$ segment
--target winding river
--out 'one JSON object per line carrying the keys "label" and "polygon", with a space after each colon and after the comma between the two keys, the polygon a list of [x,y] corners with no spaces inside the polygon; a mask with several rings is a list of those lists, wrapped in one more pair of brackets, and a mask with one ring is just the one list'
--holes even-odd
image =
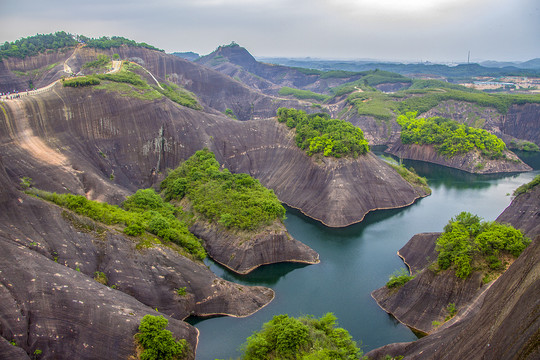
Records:
{"label": "winding river", "polygon": [[313,248],[320,254],[321,263],[316,265],[280,264],[265,266],[246,276],[235,275],[209,260],[207,264],[219,276],[227,280],[249,285],[262,285],[275,289],[276,297],[269,305],[250,317],[243,318],[218,317],[207,319],[189,319],[200,331],[197,360],[237,358],[241,354],[238,350],[246,338],[277,314],[321,316],[332,311],[337,317],[340,326],[348,330],[365,352],[389,343],[415,340],[416,336],[408,329],[378,307],[370,295],[371,291],[384,285],[393,271],[405,266],[396,253],[415,233],[441,231],[450,218],[462,211],[469,211],[482,217],[486,220],[494,220],[511,202],[511,194],[518,186],[531,180],[540,172],[540,154],[523,158],[536,170],[530,173],[498,175],[474,175],[436,165],[404,160],[405,166],[413,166],[420,175],[426,177],[433,192],[431,196],[421,199],[411,206],[401,209],[379,211],[368,214],[362,223],[340,229],[328,228],[292,209],[287,209],[286,227],[292,236]]}

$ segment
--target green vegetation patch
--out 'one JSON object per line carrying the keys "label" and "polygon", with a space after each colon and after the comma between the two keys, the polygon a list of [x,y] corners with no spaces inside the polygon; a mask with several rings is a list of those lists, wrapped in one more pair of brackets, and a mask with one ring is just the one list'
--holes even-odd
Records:
{"label": "green vegetation patch", "polygon": [[171,331],[167,330],[168,320],[162,316],[144,315],[138,328],[138,333],[135,334],[135,338],[142,349],[140,356],[140,360],[179,360],[187,357],[189,347],[185,339],[176,340],[173,336]]}
{"label": "green vegetation patch", "polygon": [[88,86],[99,85],[100,84],[100,80],[95,76],[84,76],[82,77],[78,77],[62,80],[62,85],[65,87],[84,87]]}
{"label": "green vegetation patch", "polygon": [[128,197],[121,208],[117,206],[89,200],[85,196],[69,194],[57,194],[31,188],[26,192],[68,209],[76,213],[108,225],[122,225],[124,233],[131,236],[138,236],[146,232],[159,236],[166,242],[172,242],[182,247],[187,253],[200,260],[205,259],[206,253],[200,242],[188,229],[187,225],[176,217],[179,210],[169,203],[165,202],[153,189],[138,190],[134,195]]}
{"label": "green vegetation patch", "polygon": [[511,105],[517,104],[534,103],[540,103],[540,95],[516,94],[491,94],[469,90],[457,89],[448,85],[443,88],[427,88],[424,90],[407,90],[404,94],[412,95],[416,94],[416,96],[411,96],[399,102],[397,109],[402,113],[410,111],[416,111],[420,113],[426,112],[444,101],[453,100],[474,103],[480,106],[495,108],[499,113],[503,114],[507,113]]}
{"label": "green vegetation patch", "polygon": [[347,102],[355,107],[359,116],[372,116],[377,119],[385,121],[391,120],[396,115],[392,112],[398,104],[385,94],[377,91],[364,91],[362,92],[355,92],[347,97]]}
{"label": "green vegetation patch", "polygon": [[501,139],[485,130],[471,127],[465,124],[461,124],[456,121],[439,117],[429,118],[417,118],[415,113],[410,112],[406,114],[398,116],[397,122],[401,127],[401,141],[405,144],[418,144],[420,145],[433,144],[439,154],[449,157],[469,152],[475,148],[481,151],[482,155],[492,159],[498,159],[503,157],[503,152],[507,147]]}
{"label": "green vegetation patch", "polygon": [[168,98],[174,102],[187,107],[197,110],[202,110],[202,107],[194,94],[182,88],[175,84],[171,83],[160,83],[162,88],[156,87],[155,89]]}
{"label": "green vegetation patch", "polygon": [[170,172],[161,184],[162,192],[166,200],[175,199],[179,200],[186,196],[191,202],[194,210],[202,215],[209,221],[218,223],[226,227],[244,230],[255,230],[265,225],[269,225],[277,219],[283,220],[285,216],[285,210],[275,195],[273,191],[262,186],[259,181],[246,174],[231,174],[228,169],[220,170],[220,166],[212,152],[206,148],[197,152],[176,169]]}
{"label": "green vegetation patch", "polygon": [[401,177],[412,185],[420,187],[424,190],[426,194],[431,194],[431,190],[429,186],[425,177],[421,177],[418,175],[413,167],[411,167],[408,169],[402,164],[398,164],[393,158],[383,155],[382,158],[384,160],[391,166],[396,170]]}
{"label": "green vegetation patch", "polygon": [[293,88],[287,87],[282,87],[279,91],[279,95],[286,96],[292,96],[297,99],[304,100],[313,100],[323,102],[331,98],[330,96],[316,93],[306,90],[301,90]]}
{"label": "green vegetation patch", "polygon": [[96,60],[85,63],[82,67],[84,69],[102,69],[107,67],[111,62],[111,61],[108,56],[103,54],[99,54]]}
{"label": "green vegetation patch", "polygon": [[517,196],[524,193],[528,192],[536,186],[540,184],[540,175],[537,175],[532,181],[526,184],[524,184],[520,186],[514,191],[513,196]]}
{"label": "green vegetation patch", "polygon": [[332,94],[335,96],[339,96],[351,93],[360,89],[364,91],[375,91],[374,86],[386,83],[412,83],[412,80],[400,74],[376,69],[353,74],[362,77],[357,80],[340,85],[331,89]]}
{"label": "green vegetation patch", "polygon": [[129,39],[122,37],[117,36],[109,37],[104,36],[99,38],[90,38],[82,35],[78,35],[77,39],[88,47],[93,48],[104,49],[117,48],[123,46],[139,47],[162,52],[165,51],[155,47],[144,42],[139,43]]}
{"label": "green vegetation patch", "polygon": [[17,40],[13,42],[6,42],[0,46],[0,60],[4,58],[13,57],[24,59],[29,56],[34,56],[47,51],[55,51],[63,48],[76,46],[78,43],[72,35],[63,31],[60,31],[53,34],[39,34]]}
{"label": "green vegetation patch", "polygon": [[528,141],[522,140],[511,140],[509,146],[511,149],[515,149],[528,152],[539,152],[540,150],[539,146],[534,143]]}
{"label": "green vegetation patch", "polygon": [[286,315],[275,315],[271,321],[264,324],[261,330],[250,336],[242,347],[243,355],[241,359],[246,360],[291,359],[305,360],[324,359],[340,359],[347,360],[358,359],[362,356],[362,352],[346,329],[337,327],[337,319],[332,313],[328,313],[319,319],[309,316],[296,318]]}
{"label": "green vegetation patch", "polygon": [[320,113],[318,114],[307,115],[304,111],[284,108],[279,108],[277,112],[277,118],[279,122],[285,123],[290,128],[294,128],[296,132],[296,142],[297,146],[306,151],[309,156],[314,154],[321,153],[325,156],[339,157],[348,156],[356,157],[369,151],[368,143],[365,139],[361,129],[345,121],[337,119],[330,119],[328,115]]}
{"label": "green vegetation patch", "polygon": [[409,274],[409,272],[406,268],[402,268],[397,270],[391,275],[390,274],[389,280],[386,284],[387,288],[396,288],[400,287],[409,281],[413,279],[414,279],[415,276]]}
{"label": "green vegetation patch", "polygon": [[530,240],[524,236],[520,231],[511,226],[493,222],[486,222],[476,215],[466,212],[462,212],[449,221],[445,227],[443,234],[437,239],[436,249],[439,253],[437,261],[438,267],[443,270],[453,268],[459,278],[467,278],[473,270],[479,270],[485,272],[504,270],[503,256],[517,257],[530,244]]}

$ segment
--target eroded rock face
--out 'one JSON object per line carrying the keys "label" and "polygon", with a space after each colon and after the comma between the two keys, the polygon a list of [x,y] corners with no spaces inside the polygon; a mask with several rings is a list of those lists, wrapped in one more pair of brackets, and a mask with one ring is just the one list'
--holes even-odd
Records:
{"label": "eroded rock face", "polygon": [[515,154],[508,150],[503,153],[508,159],[493,160],[481,157],[481,154],[477,151],[471,151],[462,155],[456,155],[450,158],[438,154],[433,145],[403,144],[399,141],[392,144],[386,151],[391,154],[402,158],[429,162],[458,169],[472,173],[484,174],[493,173],[502,173],[532,171],[531,167],[521,161]]}
{"label": "eroded rock face", "polygon": [[427,334],[432,332],[438,328],[433,322],[444,323],[445,318],[448,314],[447,308],[448,304],[453,303],[457,309],[461,309],[479,296],[486,288],[482,281],[482,273],[474,272],[466,279],[459,279],[453,270],[445,271],[437,274],[426,267],[438,258],[435,249],[435,242],[440,233],[416,234],[398,253],[404,260],[416,277],[397,289],[390,289],[385,286],[373,291],[371,295],[380,307],[394,316],[401,322],[416,331]]}
{"label": "eroded rock face", "polygon": [[533,238],[539,234],[540,234],[540,186],[537,185],[528,192],[518,195],[505,210],[501,213],[497,219],[498,222],[504,223],[508,223],[521,230],[524,234],[530,238]]}
{"label": "eroded rock face", "polygon": [[[483,285],[477,272],[465,280],[458,279],[451,270],[435,276],[426,267],[436,259],[435,242],[440,233],[416,234],[398,253],[410,268],[412,272],[421,271],[415,278],[396,290],[390,290],[384,287],[375,291],[371,294],[383,308],[394,315],[403,323],[417,329],[424,327],[430,335],[415,342],[402,344],[391,344],[375,350],[366,355],[371,359],[384,359],[386,355],[396,356],[400,355],[413,359],[477,359],[481,358],[498,359],[536,359],[540,354],[540,347],[538,341],[538,330],[540,326],[540,266],[537,260],[540,253],[540,229],[538,219],[540,211],[539,195],[540,187],[536,186],[528,192],[517,196],[497,219],[497,221],[510,224],[523,231],[525,235],[535,239],[513,264],[494,283]],[[457,315],[437,329],[429,326],[430,317],[445,316],[445,312],[437,314],[436,310],[449,302],[454,302],[458,311]]]}
{"label": "eroded rock face", "polygon": [[262,229],[255,234],[249,232],[229,231],[220,226],[201,221],[197,222],[190,227],[190,231],[205,241],[205,247],[210,257],[231,270],[240,274],[246,274],[262,265],[283,262],[293,262],[311,264],[319,263],[319,255],[309,247],[290,236],[282,223],[276,220],[274,224]]}
{"label": "eroded rock face", "polygon": [[467,313],[462,315],[458,314],[454,324],[415,342],[391,344],[365,354],[372,360],[384,360],[386,356],[403,356],[407,359],[502,359],[540,359],[540,348],[538,340],[538,332],[540,328],[540,261],[540,236],[532,243],[497,281],[484,293],[484,297],[475,303]]}

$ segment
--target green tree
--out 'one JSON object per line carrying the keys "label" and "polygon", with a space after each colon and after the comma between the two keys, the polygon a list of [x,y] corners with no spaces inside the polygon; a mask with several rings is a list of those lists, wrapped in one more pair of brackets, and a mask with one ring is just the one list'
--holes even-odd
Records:
{"label": "green tree", "polygon": [[271,321],[264,324],[261,331],[256,332],[250,336],[242,347],[243,353],[242,359],[248,360],[279,359],[345,359],[350,360],[359,358],[361,352],[348,332],[342,328],[337,328],[337,319],[331,312],[318,319],[308,316],[297,318],[293,318],[286,315],[275,315]]}
{"label": "green tree", "polygon": [[499,268],[501,263],[500,255],[504,253],[517,257],[531,242],[518,230],[509,225],[502,224],[495,222],[485,222],[479,217],[467,212],[462,212],[451,219],[445,227],[443,232],[436,242],[436,249],[439,253],[437,263],[440,269],[445,270],[453,266],[458,277],[467,278],[473,270],[472,261],[483,262],[491,269]]}
{"label": "green tree", "polygon": [[140,331],[134,336],[143,349],[139,359],[144,360],[174,360],[186,358],[188,345],[185,339],[175,340],[170,331],[166,329],[169,321],[162,316],[145,315],[142,319],[138,329]]}

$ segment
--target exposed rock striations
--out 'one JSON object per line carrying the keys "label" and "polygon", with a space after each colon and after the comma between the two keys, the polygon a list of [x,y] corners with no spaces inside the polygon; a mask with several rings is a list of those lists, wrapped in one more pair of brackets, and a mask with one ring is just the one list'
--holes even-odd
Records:
{"label": "exposed rock striations", "polygon": [[532,171],[531,167],[524,163],[513,153],[509,151],[504,152],[506,159],[493,160],[483,157],[480,152],[474,150],[462,155],[456,155],[449,158],[439,154],[437,152],[433,145],[403,144],[398,140],[385,151],[401,158],[424,161],[454,168],[472,173],[486,174],[491,173],[502,173],[515,172]]}
{"label": "exposed rock striations", "polygon": [[256,232],[231,231],[215,224],[199,221],[190,226],[190,231],[205,241],[205,247],[210,257],[231,270],[240,274],[246,274],[262,265],[283,262],[294,262],[310,264],[315,264],[319,262],[319,255],[312,249],[291,237],[281,222],[277,221],[275,223]]}

